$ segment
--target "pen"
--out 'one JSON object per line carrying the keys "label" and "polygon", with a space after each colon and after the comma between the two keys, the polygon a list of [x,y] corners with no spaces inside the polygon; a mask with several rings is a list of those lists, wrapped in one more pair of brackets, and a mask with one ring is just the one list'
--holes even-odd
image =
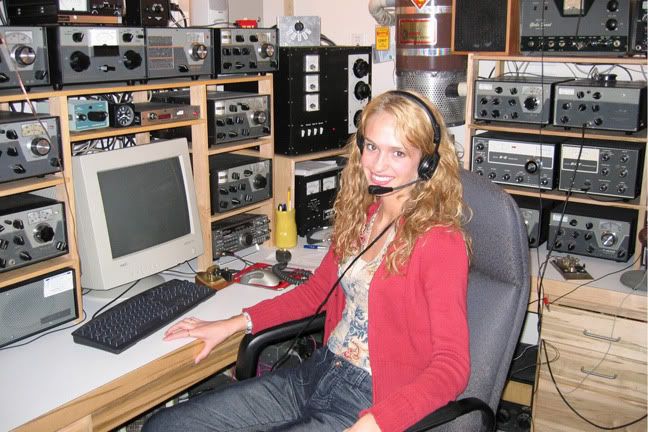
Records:
{"label": "pen", "polygon": [[[292,210],[291,209],[291,189],[289,186],[287,196],[287,201],[288,211]],[[286,210],[285,208],[284,210]]]}
{"label": "pen", "polygon": [[328,247],[321,245],[311,244],[307,244],[303,246],[303,247],[307,249],[328,249]]}

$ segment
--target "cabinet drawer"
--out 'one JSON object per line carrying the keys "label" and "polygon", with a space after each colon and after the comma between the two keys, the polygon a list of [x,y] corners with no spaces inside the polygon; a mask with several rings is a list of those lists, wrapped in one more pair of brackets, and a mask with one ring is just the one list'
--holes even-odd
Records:
{"label": "cabinet drawer", "polygon": [[646,348],[647,342],[646,323],[617,317],[615,322],[615,317],[566,307],[552,306],[550,311],[545,311],[543,315],[541,335],[543,339],[557,343],[604,353],[610,348],[609,354],[644,362],[646,361]]}
{"label": "cabinet drawer", "polygon": [[[618,426],[639,418],[646,413],[646,400],[647,378],[645,361],[636,361],[608,355],[603,363],[594,371],[607,377],[590,375],[581,383],[586,374],[581,370],[594,368],[602,357],[602,353],[576,348],[570,345],[548,342],[547,349],[552,371],[559,388],[572,407],[587,419],[602,426]],[[544,352],[541,350],[539,356],[541,366],[537,382],[537,388],[533,408],[533,417],[534,431],[539,432],[554,431],[559,432],[600,430],[582,420],[567,407],[557,392],[547,367]],[[646,431],[646,419],[621,431]]]}

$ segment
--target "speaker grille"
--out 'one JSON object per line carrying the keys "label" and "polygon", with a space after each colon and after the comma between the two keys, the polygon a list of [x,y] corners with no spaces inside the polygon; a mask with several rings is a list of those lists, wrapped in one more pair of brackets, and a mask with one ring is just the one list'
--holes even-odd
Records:
{"label": "speaker grille", "polygon": [[493,51],[497,52],[506,50],[507,10],[508,0],[455,0],[455,16],[453,17],[455,26],[454,51]]}

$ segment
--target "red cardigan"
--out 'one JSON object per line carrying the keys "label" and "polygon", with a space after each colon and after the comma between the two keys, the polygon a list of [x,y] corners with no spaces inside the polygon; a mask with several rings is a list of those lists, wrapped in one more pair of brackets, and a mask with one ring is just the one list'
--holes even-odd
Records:
{"label": "red cardigan", "polygon": [[[402,431],[438,408],[455,399],[466,387],[470,371],[469,341],[466,299],[468,260],[464,242],[460,233],[440,227],[435,227],[422,236],[416,243],[406,268],[400,274],[388,276],[383,260],[370,283],[368,341],[373,387],[373,406],[360,415],[371,412],[383,432]],[[338,260],[330,250],[308,282],[282,295],[245,309],[250,315],[255,333],[284,322],[303,318],[313,314],[337,278]],[[345,302],[343,290],[338,286],[326,304],[325,341],[341,318]]]}

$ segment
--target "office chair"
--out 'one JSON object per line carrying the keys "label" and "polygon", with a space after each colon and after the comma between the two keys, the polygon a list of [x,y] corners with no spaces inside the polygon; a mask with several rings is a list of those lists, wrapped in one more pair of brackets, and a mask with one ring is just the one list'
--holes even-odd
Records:
{"label": "office chair", "polygon": [[[471,259],[467,300],[470,335],[471,373],[468,385],[460,398],[439,409],[408,429],[410,432],[434,429],[436,431],[491,431],[495,429],[495,415],[526,314],[530,285],[528,241],[527,232],[517,206],[511,197],[498,186],[473,173],[462,171],[461,176],[464,192],[464,200],[472,210],[472,218],[465,228],[473,240],[473,255]],[[272,328],[253,336],[247,334],[240,346],[236,368],[236,377],[240,380],[255,376],[260,352],[268,345],[292,339],[308,319],[288,323]],[[317,317],[308,330],[324,329],[324,315]]]}

